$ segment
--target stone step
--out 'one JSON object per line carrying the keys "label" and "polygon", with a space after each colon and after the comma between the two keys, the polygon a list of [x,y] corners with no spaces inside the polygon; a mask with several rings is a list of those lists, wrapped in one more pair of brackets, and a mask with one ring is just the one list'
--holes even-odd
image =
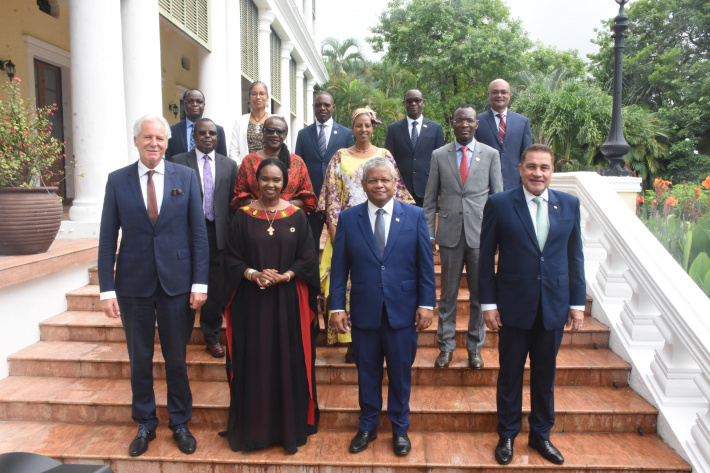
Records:
{"label": "stone step", "polygon": [[[128,378],[130,373],[126,343],[66,342],[40,341],[8,357],[10,376],[40,376],[102,378]],[[561,386],[627,386],[630,366],[608,349],[578,348],[562,348],[558,351],[556,385]],[[470,370],[467,365],[467,351],[462,348],[455,350],[449,369],[434,369],[434,361],[439,352],[437,348],[419,348],[413,367],[413,385],[466,386],[495,386],[499,367],[497,349],[483,349],[481,353],[486,367],[481,370]],[[357,384],[357,372],[354,364],[345,364],[344,359],[345,347],[317,347],[316,378],[318,384]],[[225,359],[214,359],[199,345],[188,345],[187,350],[187,364],[189,379],[195,381],[222,381],[225,376]],[[164,380],[164,366],[162,354],[157,345],[154,360],[154,378]],[[526,367],[526,383],[530,372]]]}
{"label": "stone step", "polygon": [[[459,432],[409,432],[413,450],[407,457],[396,457],[392,451],[391,434],[383,428],[378,438],[363,452],[354,455],[348,452],[349,443],[355,432],[351,430],[322,430],[309,438],[308,443],[291,456],[278,446],[255,451],[234,453],[230,450],[226,439],[219,437],[214,429],[191,428],[197,440],[197,451],[191,455],[180,454],[168,428],[162,426],[144,455],[133,459],[127,455],[128,446],[137,432],[135,426],[100,424],[79,424],[9,421],[1,421],[0,452],[31,451],[52,457],[67,463],[105,464],[117,472],[163,473],[177,471],[189,471],[193,473],[211,473],[219,471],[276,471],[283,473],[310,471],[347,472],[383,471],[396,472],[440,470],[450,472],[492,472],[501,470],[493,455],[498,438],[497,433]],[[527,445],[526,435],[518,436],[511,471],[537,473],[563,470],[579,472],[658,472],[673,473],[690,472],[691,468],[654,434],[641,435],[630,433],[558,433],[552,438],[565,457],[564,467],[555,467]]]}
{"label": "stone step", "polygon": [[[40,323],[40,335],[42,340],[51,341],[124,342],[125,338],[120,319],[110,319],[101,312],[95,311],[66,311]],[[592,348],[596,345],[599,349],[608,347],[609,329],[597,320],[586,316],[582,330],[573,333],[566,329],[561,345],[568,346]],[[437,347],[436,332],[439,318],[435,317],[432,326],[419,334],[418,346],[423,347]],[[458,315],[457,319],[456,332],[456,343],[458,347],[465,347],[466,332],[468,325],[469,315]],[[204,339],[197,319],[190,341],[191,344],[200,345],[204,344]],[[498,343],[498,332],[487,331],[484,348],[496,348]],[[321,332],[317,341],[319,346],[326,346],[325,324],[320,316]],[[223,324],[221,335],[222,344],[225,345],[225,324]]]}
{"label": "stone step", "polygon": [[[131,392],[129,379],[90,379],[30,377],[12,376],[0,381],[0,420],[126,424],[131,425]],[[556,408],[555,432],[634,432],[655,433],[657,413],[655,409],[629,388],[561,386],[555,390]],[[415,386],[411,392],[410,408],[411,429],[415,431],[441,431],[488,432],[496,430],[496,386],[457,387]],[[326,429],[340,429],[357,430],[359,421],[358,388],[353,385],[318,385],[318,401],[321,412],[320,427]],[[193,409],[191,427],[226,430],[229,402],[229,389],[226,381],[202,382],[194,381],[190,383],[193,396]],[[161,422],[168,422],[165,380],[156,380],[155,387],[158,416]],[[391,424],[386,415],[387,389],[383,388],[383,411],[380,418],[382,429],[391,430]],[[529,388],[525,387],[523,395],[523,412],[526,417],[529,412]],[[527,431],[527,420],[523,420],[523,430]]]}

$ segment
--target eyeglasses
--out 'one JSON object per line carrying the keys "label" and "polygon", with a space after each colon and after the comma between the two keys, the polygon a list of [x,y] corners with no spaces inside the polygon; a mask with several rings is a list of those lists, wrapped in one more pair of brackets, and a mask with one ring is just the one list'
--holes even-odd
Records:
{"label": "eyeglasses", "polygon": [[314,105],[313,105],[315,109],[324,108],[328,109],[334,106],[333,105],[333,104],[318,102],[319,103],[314,103]]}
{"label": "eyeglasses", "polygon": [[452,119],[452,123],[457,124],[468,124],[472,125],[478,122],[477,118],[476,120],[468,118],[464,118],[466,119]]}
{"label": "eyeglasses", "polygon": [[405,101],[406,104],[412,104],[414,103],[419,104],[423,102],[425,100],[422,98],[409,98],[405,99]]}
{"label": "eyeglasses", "polygon": [[505,90],[493,90],[489,91],[490,94],[494,96],[497,95],[501,95],[505,96],[509,95],[510,92],[511,91],[503,89]]}
{"label": "eyeglasses", "polygon": [[264,134],[268,136],[268,135],[277,134],[280,136],[282,136],[286,135],[287,131],[286,129],[278,128],[265,127],[264,129],[263,127]]}
{"label": "eyeglasses", "polygon": [[374,179],[367,179],[366,182],[367,185],[375,185],[379,183],[381,183],[384,185],[388,185],[394,180],[387,178],[376,179],[372,178]]}
{"label": "eyeglasses", "polygon": [[195,104],[200,105],[204,104],[204,101],[199,99],[187,99],[183,102],[186,104]]}
{"label": "eyeglasses", "polygon": [[219,134],[215,131],[207,130],[198,130],[196,133],[200,136],[204,136],[208,135],[213,137],[218,135],[216,134]]}
{"label": "eyeglasses", "polygon": [[265,92],[253,92],[249,94],[251,95],[249,96],[254,97],[266,97],[269,95]]}

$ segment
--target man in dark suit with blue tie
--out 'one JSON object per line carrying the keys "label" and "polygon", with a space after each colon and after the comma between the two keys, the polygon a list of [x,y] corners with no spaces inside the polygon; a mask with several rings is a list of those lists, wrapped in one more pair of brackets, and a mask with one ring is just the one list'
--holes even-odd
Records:
{"label": "man in dark suit with blue tie", "polygon": [[174,162],[189,167],[195,171],[201,184],[201,189],[209,249],[209,269],[208,298],[200,312],[200,324],[206,345],[206,349],[212,357],[220,358],[225,356],[225,352],[220,343],[220,334],[223,310],[226,303],[224,299],[224,283],[225,277],[224,258],[231,218],[234,212],[229,208],[233,198],[238,169],[235,161],[214,151],[219,136],[217,127],[213,121],[207,118],[201,118],[194,126],[194,138],[196,145],[192,151],[173,156]]}
{"label": "man in dark suit with blue tie", "polygon": [[[186,368],[186,348],[194,323],[194,310],[202,306],[206,300],[209,256],[200,188],[195,172],[188,168],[165,161],[163,157],[170,135],[167,121],[161,116],[146,115],[137,121],[134,127],[134,139],[140,158],[137,162],[109,174],[104,199],[99,238],[98,270],[102,311],[111,318],[121,318],[125,333],[131,370],[132,416],[140,429],[129,447],[129,455],[137,456],[147,451],[149,441],[155,438],[158,421],[153,384],[153,361],[156,317],[161,349],[165,362],[169,426],[181,451],[190,454],[196,450],[196,441],[186,426],[191,417],[192,399]],[[123,231],[117,256],[116,252],[119,230]]]}
{"label": "man in dark suit with blue tie", "polygon": [[445,144],[442,125],[422,117],[422,111],[426,102],[420,89],[413,88],[406,91],[403,103],[407,114],[405,118],[390,125],[387,131],[385,143],[385,148],[392,153],[406,187],[409,192],[413,197],[417,206],[422,207],[429,175],[432,152]]}
{"label": "man in dark suit with blue tie", "polygon": [[500,155],[504,189],[508,190],[520,185],[521,181],[518,167],[523,151],[532,144],[531,128],[529,118],[508,110],[511,94],[510,85],[504,79],[497,79],[490,83],[487,93],[490,109],[479,116],[479,125],[475,135],[476,140],[497,150]]}
{"label": "man in dark suit with blue tie", "polygon": [[394,454],[407,455],[412,449],[407,433],[409,425],[409,403],[411,388],[411,369],[416,355],[418,332],[431,326],[436,296],[433,261],[428,230],[422,209],[395,200],[395,168],[386,158],[372,158],[364,165],[362,182],[368,201],[346,210],[340,214],[333,250],[330,291],[332,312],[330,323],[334,330],[344,334],[348,330],[345,312],[348,275],[351,281],[350,308],[353,353],[358,372],[360,415],[359,430],[350,445],[350,452],[355,453],[365,450],[370,442],[376,439],[382,402],[383,363],[386,358],[389,384],[387,414],[392,424]]}
{"label": "man in dark suit with blue tie", "polygon": [[[332,118],[334,107],[334,100],[331,94],[325,91],[320,91],[315,95],[313,107],[316,122],[300,130],[298,134],[295,149],[295,154],[303,159],[306,165],[315,194],[319,197],[328,165],[334,154],[340,149],[354,146],[354,138],[351,130],[335,122]],[[324,224],[323,219],[314,212],[307,215],[313,233],[314,241],[319,251],[320,245],[320,240]]]}
{"label": "man in dark suit with blue tie", "polygon": [[[497,384],[497,406],[499,442],[495,450],[495,458],[501,464],[509,464],[513,457],[513,443],[522,426],[522,391],[526,357],[530,356],[530,405],[528,445],[541,453],[544,459],[560,465],[565,461],[559,450],[550,442],[549,434],[554,424],[554,383],[557,355],[566,325],[574,331],[582,327],[586,297],[583,248],[580,225],[580,201],[574,196],[548,188],[554,169],[552,149],[542,144],[535,144],[524,150],[519,167],[522,186],[490,196],[484,210],[481,234],[479,270],[479,291],[484,320],[490,330],[499,332],[499,359],[500,367]],[[496,248],[499,252],[496,273],[495,262]]]}
{"label": "man in dark suit with blue tie", "polygon": [[[195,148],[194,133],[194,126],[203,116],[205,108],[205,98],[201,91],[194,89],[188,89],[183,96],[183,106],[185,107],[186,119],[174,125],[170,128],[171,134],[165,154],[164,158],[168,161],[172,161],[173,156],[191,151]],[[217,125],[218,135],[216,147],[216,153],[227,156],[226,140],[223,127]]]}

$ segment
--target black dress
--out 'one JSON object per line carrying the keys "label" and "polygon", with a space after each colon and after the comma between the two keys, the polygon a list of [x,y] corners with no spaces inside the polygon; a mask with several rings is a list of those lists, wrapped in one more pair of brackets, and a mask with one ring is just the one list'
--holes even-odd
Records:
{"label": "black dress", "polygon": [[[319,283],[317,257],[306,215],[295,206],[269,213],[274,235],[269,234],[269,223],[263,210],[258,211],[246,206],[238,210],[233,218],[226,257],[232,297],[225,312],[227,323],[227,371],[231,395],[227,437],[233,451],[257,449],[280,443],[290,453],[307,442],[307,436],[317,432],[318,416],[315,377],[315,343],[318,330],[316,299]],[[255,283],[244,278],[243,273],[248,268],[259,270],[274,269],[281,273],[291,270],[296,275],[290,281],[262,289]]]}

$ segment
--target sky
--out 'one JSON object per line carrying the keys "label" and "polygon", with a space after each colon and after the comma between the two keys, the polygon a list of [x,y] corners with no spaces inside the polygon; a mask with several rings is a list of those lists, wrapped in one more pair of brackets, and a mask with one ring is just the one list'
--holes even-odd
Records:
{"label": "sky", "polygon": [[[533,41],[541,41],[548,46],[554,46],[560,49],[577,49],[581,57],[586,60],[586,55],[597,52],[598,47],[589,41],[597,36],[593,28],[602,28],[601,20],[615,17],[619,8],[615,0],[504,0],[510,9],[511,17],[521,19],[524,27]],[[353,2],[338,0],[317,0],[317,27],[318,45],[327,37],[333,37],[342,40],[353,37],[360,41],[365,56],[372,61],[380,57],[373,52],[365,38],[372,35],[368,28],[377,24],[379,15],[386,7],[388,0],[360,0]]]}

